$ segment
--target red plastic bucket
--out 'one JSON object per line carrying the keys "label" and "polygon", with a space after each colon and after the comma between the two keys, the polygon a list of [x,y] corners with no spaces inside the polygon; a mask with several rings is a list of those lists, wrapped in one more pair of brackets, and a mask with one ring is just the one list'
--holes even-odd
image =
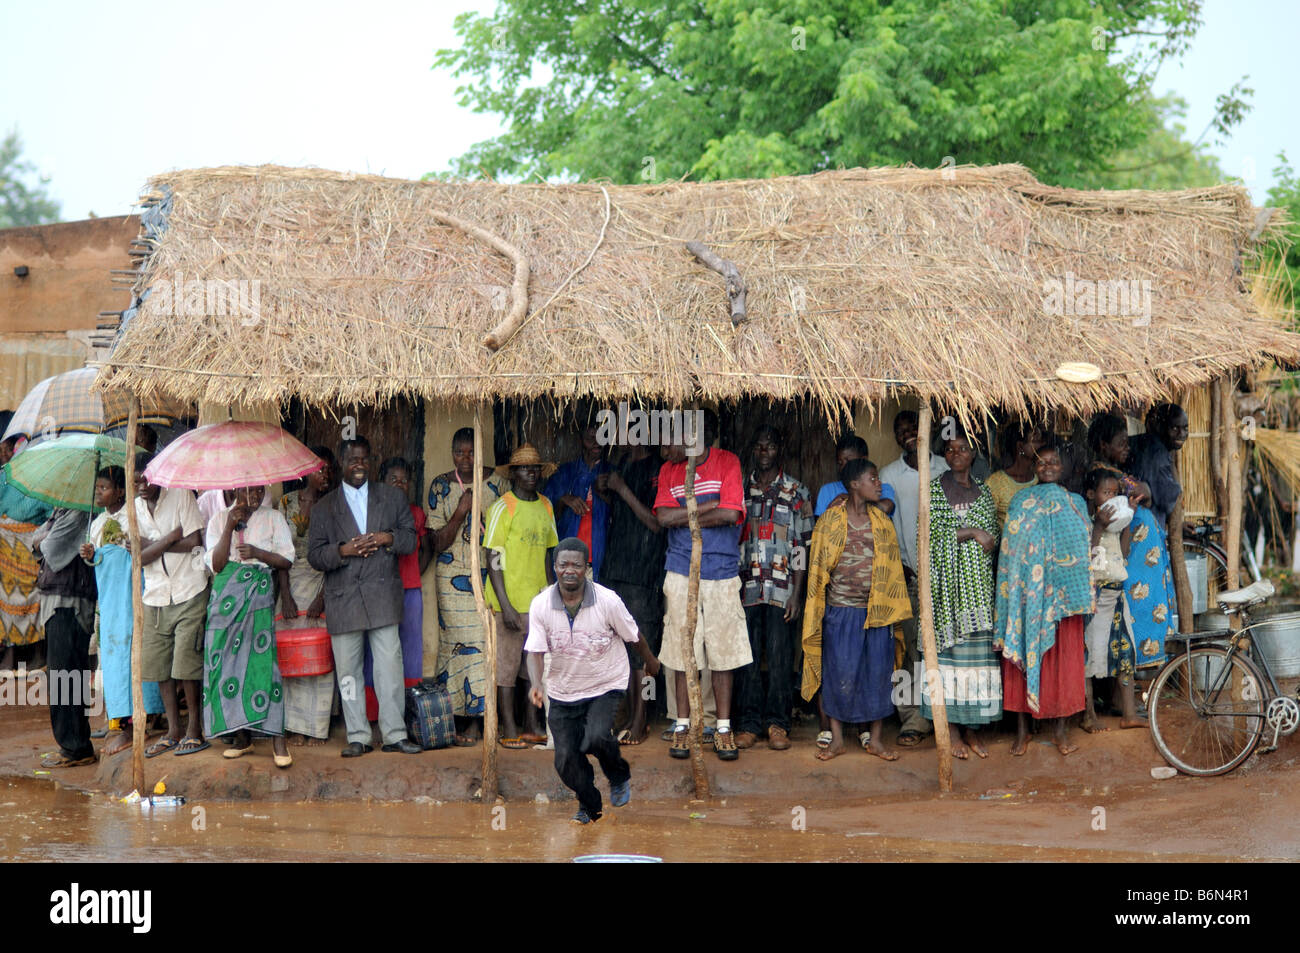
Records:
{"label": "red plastic bucket", "polygon": [[[323,624],[313,627],[285,629],[277,628],[276,637],[278,662],[282,677],[302,677],[322,675],[333,671],[332,645],[327,628]],[[276,616],[276,622],[282,621],[282,617]]]}

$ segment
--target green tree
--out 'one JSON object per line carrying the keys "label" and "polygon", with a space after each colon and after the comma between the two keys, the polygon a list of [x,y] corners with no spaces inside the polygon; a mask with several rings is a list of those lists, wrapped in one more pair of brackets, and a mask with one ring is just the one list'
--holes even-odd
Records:
{"label": "green tree", "polygon": [[1278,156],[1278,164],[1273,171],[1275,183],[1268,193],[1268,205],[1283,210],[1289,219],[1283,236],[1272,243],[1266,250],[1260,270],[1263,275],[1278,281],[1281,301],[1289,311],[1292,321],[1296,321],[1296,293],[1300,285],[1300,180],[1283,151]]}
{"label": "green tree", "polygon": [[[1160,64],[1181,53],[1199,25],[1199,0],[781,0],[502,0],[495,17],[463,13],[455,22],[463,46],[437,52],[435,64],[466,80],[458,89],[462,106],[505,117],[509,131],[470,149],[449,171],[464,176],[608,179],[620,182],[772,176],[854,166],[960,163],[1023,162],[1045,181],[1086,187],[1104,179],[1107,161],[1137,151],[1127,164],[1149,162],[1177,131],[1161,125],[1163,105],[1151,97],[1151,82]],[[1229,96],[1216,117],[1226,127],[1241,117],[1242,98]]]}
{"label": "green tree", "polygon": [[[34,164],[21,159],[22,149],[18,133],[15,128],[0,141],[0,228],[5,228],[41,224],[58,220],[60,212],[59,203],[51,199],[46,192],[47,178],[37,176]],[[27,184],[34,178],[36,184]]]}

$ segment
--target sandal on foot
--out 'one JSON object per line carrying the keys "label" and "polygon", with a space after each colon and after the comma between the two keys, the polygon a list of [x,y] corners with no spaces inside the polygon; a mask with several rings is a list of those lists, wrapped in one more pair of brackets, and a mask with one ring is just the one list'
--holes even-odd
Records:
{"label": "sandal on foot", "polygon": [[630,729],[623,729],[617,736],[618,744],[625,746],[633,746],[641,744],[645,737],[644,735],[639,739],[634,739],[631,734]]}
{"label": "sandal on foot", "polygon": [[60,753],[42,758],[41,767],[46,769],[79,767],[97,763],[97,758],[94,754],[78,759],[69,758]]}
{"label": "sandal on foot", "polygon": [[820,731],[817,736],[816,741],[817,747],[823,750],[829,748],[832,742],[833,738],[832,732],[828,730],[826,731]]}
{"label": "sandal on foot", "polygon": [[210,743],[203,738],[187,737],[182,739],[175,751],[175,756],[184,756],[194,754],[207,749],[210,747]]}
{"label": "sandal on foot", "polygon": [[501,747],[514,750],[525,749],[530,745],[519,737],[504,737],[499,739],[499,743]]}
{"label": "sandal on foot", "polygon": [[900,733],[897,740],[897,744],[901,747],[915,747],[920,745],[924,739],[924,735],[920,732],[913,730],[907,730]]}
{"label": "sandal on foot", "polygon": [[870,743],[871,737],[870,731],[863,731],[859,733],[859,740],[862,748],[867,749]]}
{"label": "sandal on foot", "polygon": [[166,737],[163,737],[148,747],[145,752],[145,757],[151,759],[172,749],[177,747],[180,741]]}

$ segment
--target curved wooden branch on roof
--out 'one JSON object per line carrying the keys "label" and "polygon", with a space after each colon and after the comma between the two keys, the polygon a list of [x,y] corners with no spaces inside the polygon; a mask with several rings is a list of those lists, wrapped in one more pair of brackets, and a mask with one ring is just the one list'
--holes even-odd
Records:
{"label": "curved wooden branch on roof", "polygon": [[719,256],[700,241],[688,241],[685,246],[700,262],[726,279],[726,289],[730,303],[731,321],[734,327],[742,323],[747,318],[746,301],[747,289],[738,269],[734,263]]}
{"label": "curved wooden branch on roof", "polygon": [[448,213],[433,210],[429,213],[435,220],[461,231],[489,245],[513,261],[515,270],[511,294],[511,305],[507,316],[484,336],[483,345],[493,351],[498,350],[519,328],[526,316],[527,311],[530,268],[526,257],[512,244],[480,227]]}

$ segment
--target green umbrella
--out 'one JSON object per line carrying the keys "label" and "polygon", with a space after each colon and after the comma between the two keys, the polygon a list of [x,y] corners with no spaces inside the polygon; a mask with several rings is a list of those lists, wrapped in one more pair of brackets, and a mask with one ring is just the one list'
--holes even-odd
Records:
{"label": "green umbrella", "polygon": [[3,467],[9,483],[23,494],[54,506],[94,512],[94,482],[100,469],[110,466],[125,466],[128,444],[123,440],[98,434],[73,433],[30,445]]}

